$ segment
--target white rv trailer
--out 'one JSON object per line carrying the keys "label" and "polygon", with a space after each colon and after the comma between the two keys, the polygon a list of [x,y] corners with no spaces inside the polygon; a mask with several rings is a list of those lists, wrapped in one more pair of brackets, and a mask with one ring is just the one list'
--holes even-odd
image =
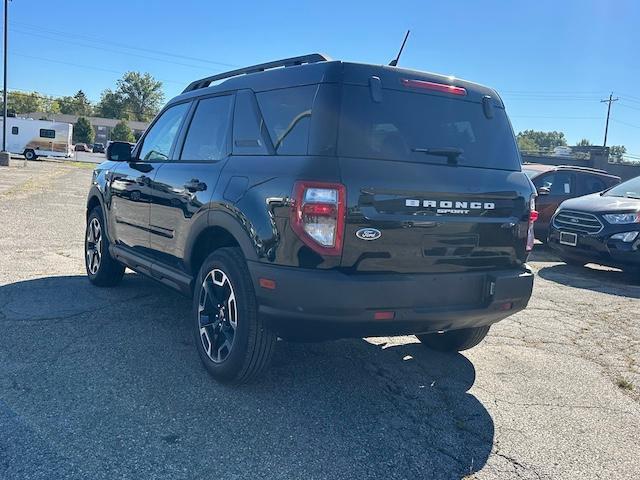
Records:
{"label": "white rv trailer", "polygon": [[[72,137],[73,125],[68,123],[12,117],[7,117],[7,137],[6,141],[7,149],[11,153],[24,155],[27,160],[34,160],[39,156],[62,157],[72,157]],[[2,120],[0,116],[0,140],[2,133]]]}

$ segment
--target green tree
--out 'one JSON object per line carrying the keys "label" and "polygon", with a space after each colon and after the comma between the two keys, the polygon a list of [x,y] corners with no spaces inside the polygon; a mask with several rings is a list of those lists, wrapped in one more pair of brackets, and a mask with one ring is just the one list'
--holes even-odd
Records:
{"label": "green tree", "polygon": [[518,136],[517,140],[519,149],[523,153],[536,153],[539,151],[539,147],[531,138],[527,137],[522,137]]}
{"label": "green tree", "polygon": [[74,125],[73,132],[73,139],[74,143],[83,143],[92,144],[95,137],[95,134],[93,128],[88,120],[84,117],[79,117],[77,121]]}
{"label": "green tree", "polygon": [[162,82],[156,80],[148,73],[142,74],[138,72],[127,72],[117,83],[117,88],[115,93],[121,96],[124,105],[129,115],[129,119],[141,121],[150,121],[158,112],[164,100],[164,95],[162,91]]}
{"label": "green tree", "polygon": [[115,92],[110,89],[107,89],[102,92],[100,100],[96,107],[98,115],[106,118],[121,119],[128,119],[125,102],[123,97],[119,92]]}
{"label": "green tree", "polygon": [[116,141],[120,141],[133,142],[135,141],[135,137],[132,131],[129,127],[125,121],[122,120],[116,124],[111,133],[111,140]]}
{"label": "green tree", "polygon": [[611,159],[616,161],[618,162],[622,160],[625,153],[627,153],[626,147],[621,145],[615,145],[609,147],[609,155]]}
{"label": "green tree", "polygon": [[84,116],[90,116],[93,112],[92,106],[85,93],[80,89],[74,96],[65,96],[57,99],[60,108],[60,112],[64,114],[68,114]]}
{"label": "green tree", "polygon": [[530,130],[526,130],[517,134],[517,137],[519,142],[523,139],[528,139],[537,145],[539,150],[545,151],[549,151],[558,146],[566,146],[567,142],[564,133],[555,131],[547,132]]}
{"label": "green tree", "polygon": [[584,138],[578,142],[577,141],[576,146],[590,146],[592,145],[590,141],[588,139]]}
{"label": "green tree", "polygon": [[8,91],[7,98],[7,109],[9,113],[18,114],[23,114],[43,111],[44,107],[44,97],[36,92],[29,92],[29,93],[13,91]]}

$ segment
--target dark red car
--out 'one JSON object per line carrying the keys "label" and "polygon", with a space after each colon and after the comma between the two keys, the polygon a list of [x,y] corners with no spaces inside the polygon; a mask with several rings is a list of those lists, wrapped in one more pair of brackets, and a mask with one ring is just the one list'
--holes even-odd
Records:
{"label": "dark red car", "polygon": [[556,166],[537,164],[523,164],[522,171],[529,176],[537,190],[536,206],[539,213],[539,217],[535,224],[535,238],[545,242],[549,231],[550,220],[558,207],[564,200],[602,191],[621,183],[620,177],[608,174],[605,170],[574,166]]}

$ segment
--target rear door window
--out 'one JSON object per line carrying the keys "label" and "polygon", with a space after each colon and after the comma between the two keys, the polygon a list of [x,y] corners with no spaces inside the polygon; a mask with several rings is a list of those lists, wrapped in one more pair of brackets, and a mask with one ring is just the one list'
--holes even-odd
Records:
{"label": "rear door window", "polygon": [[487,118],[481,103],[447,96],[388,89],[383,89],[380,101],[373,101],[368,86],[344,85],[343,101],[338,144],[338,155],[404,161],[446,164],[449,157],[440,152],[455,150],[460,152],[456,163],[466,166],[512,170],[520,170],[520,160],[512,130],[504,109],[496,107],[492,118]]}
{"label": "rear door window", "polygon": [[309,132],[313,101],[318,89],[318,85],[313,85],[268,91],[256,94],[259,106],[273,144],[276,154],[285,155],[306,155],[308,150]]}
{"label": "rear door window", "polygon": [[212,161],[219,160],[227,156],[229,152],[229,130],[232,99],[231,95],[203,99],[199,102],[190,124],[184,143],[180,159],[184,161],[193,160],[199,160]]}
{"label": "rear door window", "polygon": [[579,190],[578,194],[584,195],[604,191],[607,187],[606,182],[601,178],[597,176],[593,175],[583,174],[578,175],[579,181],[578,185]]}

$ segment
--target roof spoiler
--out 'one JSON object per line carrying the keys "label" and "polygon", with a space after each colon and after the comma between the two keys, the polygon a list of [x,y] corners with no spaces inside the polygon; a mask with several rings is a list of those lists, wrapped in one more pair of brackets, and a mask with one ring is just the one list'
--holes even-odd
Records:
{"label": "roof spoiler", "polygon": [[275,68],[295,66],[328,61],[332,59],[324,54],[316,53],[311,54],[278,60],[242,68],[214,75],[197,80],[188,85],[182,93],[185,93],[207,87],[213,82],[246,74],[256,73]]}

